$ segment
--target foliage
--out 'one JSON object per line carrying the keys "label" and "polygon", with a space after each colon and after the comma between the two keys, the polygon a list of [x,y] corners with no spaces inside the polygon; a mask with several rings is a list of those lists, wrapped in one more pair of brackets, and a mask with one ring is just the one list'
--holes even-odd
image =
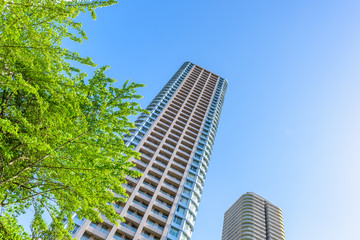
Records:
{"label": "foliage", "polygon": [[[16,217],[29,209],[33,210],[32,231],[32,238],[71,239],[69,232],[63,227],[63,218],[70,218],[69,227],[74,226],[71,217],[75,213],[81,218],[85,218],[95,221],[102,221],[100,213],[114,223],[120,218],[110,203],[125,201],[126,191],[121,185],[127,175],[138,177],[139,173],[130,169],[133,165],[128,159],[140,155],[125,145],[122,139],[134,125],[128,120],[128,116],[144,112],[134,100],[142,97],[136,94],[136,88],[144,85],[126,82],[121,88],[114,87],[115,80],[105,75],[106,66],[96,69],[91,78],[73,64],[96,67],[89,57],[85,58],[61,46],[62,40],[67,38],[79,43],[87,39],[81,23],[74,20],[80,13],[89,12],[95,20],[95,8],[116,4],[114,0],[100,1],[0,0],[0,131],[0,239],[26,239],[26,234],[17,223]],[[51,216],[52,224],[48,227],[43,218],[45,212]]]}

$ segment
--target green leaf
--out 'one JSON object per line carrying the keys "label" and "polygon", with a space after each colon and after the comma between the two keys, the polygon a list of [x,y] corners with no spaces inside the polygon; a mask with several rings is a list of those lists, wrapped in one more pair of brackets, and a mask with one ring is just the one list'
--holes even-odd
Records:
{"label": "green leaf", "polygon": [[[123,220],[109,203],[124,202],[127,191],[121,186],[125,181],[126,174],[136,177],[140,174],[130,169],[134,165],[129,159],[139,158],[139,154],[124,144],[123,137],[135,125],[128,120],[128,116],[147,112],[135,101],[141,97],[135,91],[144,85],[126,81],[120,89],[115,86],[116,80],[105,75],[108,65],[95,69],[96,65],[89,57],[84,57],[61,46],[62,40],[67,38],[79,43],[87,39],[81,23],[74,21],[81,12],[88,12],[96,19],[95,8],[112,5],[117,1],[71,1],[16,0],[12,1],[0,1],[0,132],[0,239],[31,239],[17,223],[16,217],[30,210],[34,213],[31,228],[31,237],[37,239],[72,239],[69,231],[73,225],[72,217],[75,212],[80,218],[85,218],[95,221],[101,221],[101,214],[105,215],[111,222],[118,224],[117,220]],[[93,75],[83,72],[78,64],[93,67]],[[46,211],[51,218],[51,224],[45,222],[43,216]],[[64,218],[69,220],[63,223]]]}

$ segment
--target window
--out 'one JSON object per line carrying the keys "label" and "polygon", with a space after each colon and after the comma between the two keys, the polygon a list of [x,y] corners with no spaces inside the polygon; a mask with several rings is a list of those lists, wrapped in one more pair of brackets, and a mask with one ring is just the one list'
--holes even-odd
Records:
{"label": "window", "polygon": [[98,227],[97,224],[96,224],[92,222],[90,224],[91,227],[96,228]]}
{"label": "window", "polygon": [[199,166],[200,164],[200,162],[196,160],[193,160],[193,164]]}
{"label": "window", "polygon": [[89,234],[85,233],[84,233],[82,237],[81,236],[80,240],[89,240],[91,236]]}
{"label": "window", "polygon": [[106,225],[102,225],[102,228],[101,226],[100,231],[106,234],[110,233],[109,232],[109,229]]}
{"label": "window", "polygon": [[178,212],[182,214],[186,213],[185,212],[185,208],[180,206],[178,206],[177,211]]}
{"label": "window", "polygon": [[196,172],[198,168],[197,167],[191,166],[191,170],[195,172]]}
{"label": "window", "polygon": [[197,213],[197,209],[196,205],[192,202],[190,202],[189,209],[192,210],[196,215]]}
{"label": "window", "polygon": [[187,180],[185,184],[187,185],[185,186],[192,187],[193,186],[193,182],[192,182],[188,180]]}
{"label": "window", "polygon": [[75,225],[72,231],[70,232],[73,234],[75,234],[78,230],[80,227],[79,225],[75,224]]}
{"label": "window", "polygon": [[184,194],[189,195],[191,191],[192,190],[190,190],[186,188],[184,188],[183,192]]}
{"label": "window", "polygon": [[188,176],[189,178],[194,179],[195,179],[195,174],[191,173],[189,173]]}
{"label": "window", "polygon": [[171,227],[170,231],[170,235],[175,236],[173,237],[177,237],[179,233],[179,230],[172,227]]}
{"label": "window", "polygon": [[195,185],[195,192],[199,194],[200,196],[202,192],[201,191],[200,187],[197,185]]}
{"label": "window", "polygon": [[195,203],[199,204],[200,203],[200,199],[194,192],[191,197],[191,198]]}
{"label": "window", "polygon": [[120,233],[116,232],[113,237],[115,240],[123,240],[122,235]]}
{"label": "window", "polygon": [[189,234],[190,236],[192,232],[192,229],[190,225],[186,222],[185,223],[185,232]]}
{"label": "window", "polygon": [[182,222],[182,218],[175,216],[174,218],[174,222],[179,225],[181,225]]}
{"label": "window", "polygon": [[180,199],[180,202],[185,205],[188,203],[188,199],[182,196]]}
{"label": "window", "polygon": [[189,237],[188,237],[183,233],[182,232],[180,239],[181,240],[190,240]]}
{"label": "window", "polygon": [[190,223],[195,224],[195,217],[189,210],[186,215],[186,218]]}

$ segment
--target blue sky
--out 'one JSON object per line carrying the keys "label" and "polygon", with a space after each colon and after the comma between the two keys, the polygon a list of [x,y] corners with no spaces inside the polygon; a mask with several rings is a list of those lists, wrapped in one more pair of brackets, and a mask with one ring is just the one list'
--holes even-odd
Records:
{"label": "blue sky", "polygon": [[344,239],[359,239],[360,207],[358,199],[360,195],[360,115],[359,110],[360,94],[360,2],[348,0],[336,1],[330,0],[258,1],[230,0],[216,1],[206,0],[188,1],[127,1],[110,7],[97,10],[98,18],[95,22],[88,16],[81,16],[90,40],[80,45],[66,44],[70,48],[90,57],[100,65],[109,65],[113,68],[107,73],[119,80],[119,86],[127,79],[147,84],[140,92],[144,97],[140,102],[144,108],[181,65],[184,61],[190,61],[208,69],[228,79],[229,84],[200,208],[192,240],[220,240],[224,213],[243,193],[250,191],[256,192],[282,208],[287,239],[295,240]]}

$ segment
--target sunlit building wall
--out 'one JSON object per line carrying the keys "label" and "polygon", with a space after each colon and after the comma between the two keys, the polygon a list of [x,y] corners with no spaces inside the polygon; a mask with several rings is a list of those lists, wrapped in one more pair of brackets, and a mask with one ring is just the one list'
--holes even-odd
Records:
{"label": "sunlit building wall", "polygon": [[133,145],[136,151],[141,152],[141,160],[131,159],[136,165],[136,169],[144,174],[137,179],[126,177],[127,182],[124,186],[127,190],[129,197],[126,203],[113,203],[117,212],[127,220],[117,227],[106,219],[101,223],[94,223],[87,220],[81,221],[75,217],[76,226],[73,232],[76,239],[86,239],[127,240],[131,239],[170,240],[180,239],[185,240],[191,239],[207,172],[227,86],[227,80],[199,66],[189,62],[185,62],[154,99],[147,108],[150,114],[142,114],[136,121],[136,129],[131,130],[131,135],[126,138],[127,144]]}

